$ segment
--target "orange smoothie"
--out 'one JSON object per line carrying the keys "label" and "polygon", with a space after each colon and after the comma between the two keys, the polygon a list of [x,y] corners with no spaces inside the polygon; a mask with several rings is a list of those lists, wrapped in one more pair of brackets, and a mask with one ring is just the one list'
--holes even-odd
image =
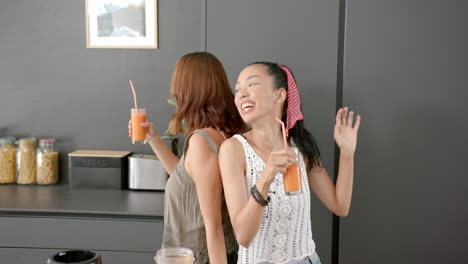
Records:
{"label": "orange smoothie", "polygon": [[143,109],[138,109],[138,111],[132,111],[131,117],[132,129],[132,141],[134,142],[138,142],[145,141],[147,130],[147,129],[142,127],[141,124],[142,123],[146,122],[146,111],[140,111]]}
{"label": "orange smoothie", "polygon": [[292,195],[297,193],[297,192],[301,193],[300,192],[302,188],[301,184],[300,169],[299,167],[295,165],[291,165],[283,176],[284,189],[286,194],[288,195]]}
{"label": "orange smoothie", "polygon": [[[292,195],[296,195],[302,193],[302,187],[301,174],[300,167],[297,166],[293,164],[288,168],[286,173],[283,176],[283,182],[285,194],[290,196]],[[298,148],[296,147],[291,147],[296,156],[296,160],[300,159],[298,158],[300,153]]]}

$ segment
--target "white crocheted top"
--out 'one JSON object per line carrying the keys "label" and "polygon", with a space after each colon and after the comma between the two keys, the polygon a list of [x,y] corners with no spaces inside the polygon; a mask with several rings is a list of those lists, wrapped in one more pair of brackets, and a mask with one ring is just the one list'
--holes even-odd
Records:
{"label": "white crocheted top", "polygon": [[[304,160],[302,154],[299,157],[301,171],[303,192],[297,195],[291,196],[286,195],[283,188],[283,178],[281,174],[277,174],[274,181],[270,186],[269,193],[270,201],[265,210],[259,230],[248,248],[239,246],[238,264],[253,264],[261,262],[278,263],[287,263],[295,260],[299,260],[312,255],[315,250],[315,244],[312,237],[310,210],[310,193]],[[259,176],[263,170],[266,164],[255,152],[254,150],[243,136],[238,134],[233,136],[242,143],[244,149],[246,160],[246,177],[247,189],[250,193],[250,188],[256,183]]]}

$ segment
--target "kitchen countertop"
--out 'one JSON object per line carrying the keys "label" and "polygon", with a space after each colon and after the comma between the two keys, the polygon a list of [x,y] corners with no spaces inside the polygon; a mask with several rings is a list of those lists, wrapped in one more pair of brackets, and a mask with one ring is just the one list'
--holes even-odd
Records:
{"label": "kitchen countertop", "polygon": [[0,185],[0,216],[13,215],[56,217],[117,218],[125,219],[158,220],[162,220],[164,213],[164,192],[158,191],[141,191],[121,190],[99,189],[85,189],[71,188],[67,185],[40,186],[38,185],[24,186],[20,185]]}

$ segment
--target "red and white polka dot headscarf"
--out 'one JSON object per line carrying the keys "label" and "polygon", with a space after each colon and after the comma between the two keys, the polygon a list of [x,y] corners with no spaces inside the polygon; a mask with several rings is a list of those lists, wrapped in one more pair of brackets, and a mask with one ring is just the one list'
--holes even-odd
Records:
{"label": "red and white polka dot headscarf", "polygon": [[286,136],[288,136],[289,129],[293,128],[295,124],[298,120],[304,120],[303,115],[301,111],[301,106],[299,94],[296,82],[290,70],[285,66],[277,65],[284,70],[287,76],[287,83],[288,87],[287,94],[288,105],[287,109],[286,126]]}

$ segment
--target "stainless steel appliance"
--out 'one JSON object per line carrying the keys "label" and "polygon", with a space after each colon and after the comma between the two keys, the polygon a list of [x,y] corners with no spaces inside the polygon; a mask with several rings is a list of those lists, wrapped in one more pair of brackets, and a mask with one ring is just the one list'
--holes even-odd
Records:
{"label": "stainless steel appliance", "polygon": [[150,155],[134,154],[128,157],[129,169],[128,177],[129,189],[138,190],[165,190],[165,187],[168,176],[160,161],[156,156]]}

